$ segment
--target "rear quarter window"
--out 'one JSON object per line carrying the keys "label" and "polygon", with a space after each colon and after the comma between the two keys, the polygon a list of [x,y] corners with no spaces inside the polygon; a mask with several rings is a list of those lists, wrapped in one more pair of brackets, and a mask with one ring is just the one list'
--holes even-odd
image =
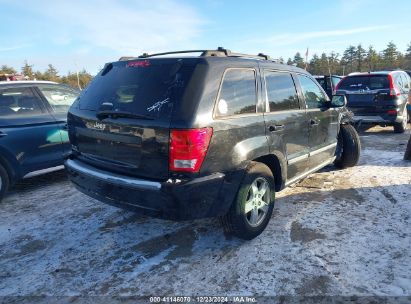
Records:
{"label": "rear quarter window", "polygon": [[236,115],[250,114],[256,112],[256,102],[257,98],[256,89],[256,74],[254,69],[233,69],[235,68],[226,70],[223,78],[219,95],[217,100],[216,117],[226,117]]}

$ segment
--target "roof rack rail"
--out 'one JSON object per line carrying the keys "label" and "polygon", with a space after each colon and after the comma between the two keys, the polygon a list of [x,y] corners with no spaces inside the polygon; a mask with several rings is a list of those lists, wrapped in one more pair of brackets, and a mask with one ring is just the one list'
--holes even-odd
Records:
{"label": "roof rack rail", "polygon": [[[279,60],[272,59],[270,56],[262,53],[260,53],[257,55],[238,53],[236,53],[222,47],[219,47],[215,50],[192,50],[174,51],[170,52],[156,53],[152,54],[144,53],[137,58],[146,58],[159,56],[166,55],[176,54],[195,53],[201,53],[199,57],[237,57],[257,59],[263,60],[267,60],[277,62],[279,62]],[[121,57],[125,59],[129,57]]]}
{"label": "roof rack rail", "polygon": [[141,55],[137,57],[139,58],[146,58],[158,56],[174,54],[193,53],[203,53],[208,51],[206,50],[186,50],[182,51],[173,51],[169,52],[157,53],[152,54],[144,53]]}

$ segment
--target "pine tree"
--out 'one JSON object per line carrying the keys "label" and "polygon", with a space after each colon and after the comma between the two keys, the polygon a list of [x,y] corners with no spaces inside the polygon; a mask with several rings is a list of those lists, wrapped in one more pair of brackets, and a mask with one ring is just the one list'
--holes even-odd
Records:
{"label": "pine tree", "polygon": [[338,57],[339,57],[339,54],[332,51],[329,55],[327,59],[328,59],[329,68],[329,72],[332,74],[337,74],[339,70],[339,65],[340,65]]}
{"label": "pine tree", "polygon": [[319,62],[319,66],[320,74],[323,75],[328,75],[330,71],[329,72],[329,67],[328,58],[326,54],[327,53],[322,53]]}
{"label": "pine tree", "polygon": [[380,62],[380,58],[378,54],[374,48],[372,47],[374,46],[369,46],[366,57],[367,66],[369,71],[374,71],[378,70],[378,66]]}
{"label": "pine tree", "polygon": [[311,74],[317,75],[321,74],[319,72],[319,58],[317,54],[314,54],[312,58],[309,63],[308,68],[308,69]]}
{"label": "pine tree", "polygon": [[304,60],[300,53],[298,52],[297,52],[294,57],[293,63],[294,63],[298,66],[296,67],[304,68],[305,66]]}
{"label": "pine tree", "polygon": [[0,74],[16,74],[17,72],[14,68],[6,65],[2,65],[0,68]]}
{"label": "pine tree", "polygon": [[387,47],[383,50],[382,54],[383,60],[383,68],[386,69],[394,69],[398,67],[398,55],[399,53],[395,44],[392,41],[388,43]]}
{"label": "pine tree", "polygon": [[27,60],[24,61],[24,65],[21,69],[22,74],[30,79],[34,79],[33,65],[29,65],[27,61]]}
{"label": "pine tree", "polygon": [[355,54],[356,70],[360,72],[362,72],[364,68],[364,63],[366,56],[366,50],[361,46],[363,45],[359,44],[356,49]]}
{"label": "pine tree", "polygon": [[47,80],[44,75],[44,74],[39,71],[36,71],[34,74],[34,79],[37,80]]}
{"label": "pine tree", "polygon": [[57,70],[52,64],[48,64],[48,68],[43,74],[45,79],[43,80],[55,81],[55,82],[59,81],[58,71]]}
{"label": "pine tree", "polygon": [[287,65],[293,65],[293,62],[291,58],[288,58],[287,63]]}
{"label": "pine tree", "polygon": [[345,67],[345,73],[347,74],[355,71],[354,62],[356,52],[356,48],[354,46],[350,45],[344,52],[343,54],[342,61]]}

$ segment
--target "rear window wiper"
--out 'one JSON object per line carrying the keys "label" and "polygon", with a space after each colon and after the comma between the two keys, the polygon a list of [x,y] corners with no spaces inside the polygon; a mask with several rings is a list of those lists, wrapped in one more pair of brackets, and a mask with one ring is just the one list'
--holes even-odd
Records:
{"label": "rear window wiper", "polygon": [[106,118],[110,118],[114,119],[119,118],[130,118],[139,119],[154,120],[154,118],[150,116],[132,113],[131,112],[123,111],[105,110],[107,111],[99,111],[96,115],[97,118],[101,120]]}

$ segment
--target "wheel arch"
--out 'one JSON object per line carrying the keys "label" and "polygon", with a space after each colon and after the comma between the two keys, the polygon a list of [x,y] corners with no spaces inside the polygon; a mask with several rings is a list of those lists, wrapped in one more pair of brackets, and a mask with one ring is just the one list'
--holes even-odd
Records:
{"label": "wheel arch", "polygon": [[9,177],[10,184],[13,184],[19,177],[19,172],[15,169],[17,165],[17,160],[9,155],[8,155],[7,151],[5,151],[0,146],[0,165],[2,165],[6,171]]}
{"label": "wheel arch", "polygon": [[275,190],[278,191],[282,190],[285,186],[285,183],[287,175],[287,169],[285,157],[280,153],[279,152],[275,152],[270,154],[261,156],[253,160],[254,161],[262,163],[269,167],[274,177],[275,185]]}

